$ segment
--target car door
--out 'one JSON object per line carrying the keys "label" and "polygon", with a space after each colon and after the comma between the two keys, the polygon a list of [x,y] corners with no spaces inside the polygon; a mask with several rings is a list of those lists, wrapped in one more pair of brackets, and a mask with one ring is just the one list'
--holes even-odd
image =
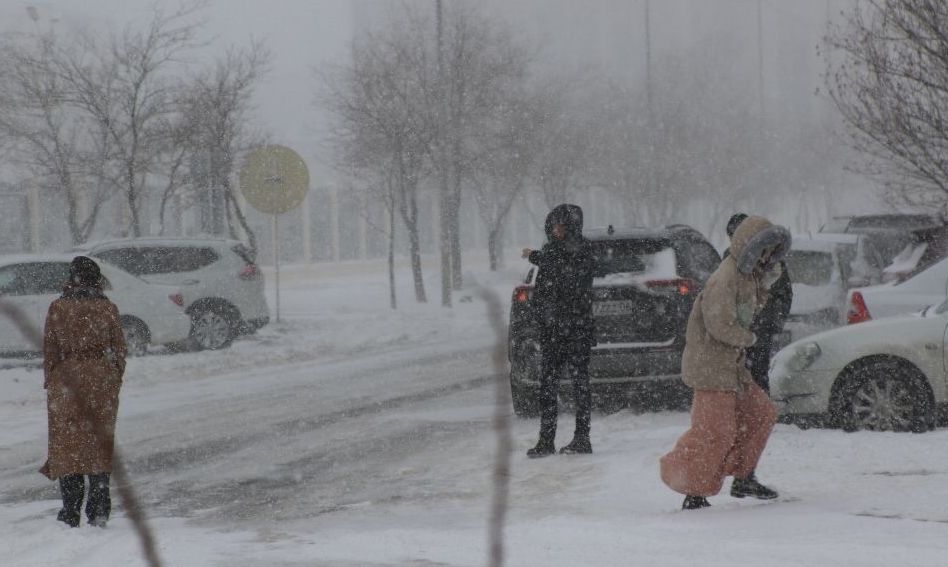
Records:
{"label": "car door", "polygon": [[[45,318],[50,304],[59,296],[64,285],[68,279],[69,267],[68,262],[25,262],[4,267],[12,272],[2,277],[11,282],[4,288],[3,299],[20,311],[25,317],[28,324],[41,335],[45,325]],[[42,345],[33,342],[14,324],[11,332],[4,332],[0,342],[0,348],[9,351],[37,351],[42,349]],[[7,320],[7,324],[13,323]]]}
{"label": "car door", "polygon": [[[0,302],[19,313],[24,313],[20,292],[23,286],[23,281],[18,275],[17,264],[0,267]],[[29,343],[10,313],[3,311],[0,315],[0,350],[8,352],[31,350]],[[30,319],[28,323],[33,324],[36,322]]]}

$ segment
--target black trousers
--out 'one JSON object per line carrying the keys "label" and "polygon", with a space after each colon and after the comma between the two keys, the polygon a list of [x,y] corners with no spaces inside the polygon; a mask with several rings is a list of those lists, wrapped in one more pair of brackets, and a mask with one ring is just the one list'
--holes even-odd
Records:
{"label": "black trousers", "polygon": [[[108,519],[111,509],[110,488],[109,490],[110,476],[109,472],[100,474],[88,475],[89,483],[89,493],[85,509],[87,519]],[[85,493],[85,477],[79,473],[60,477],[59,482],[63,500],[63,509],[68,516],[78,519],[80,514]]]}
{"label": "black trousers", "polygon": [[540,442],[552,444],[555,438],[557,426],[559,380],[565,370],[572,381],[576,415],[575,437],[588,437],[590,433],[591,395],[588,370],[590,357],[590,347],[585,341],[577,342],[567,342],[559,341],[543,345],[539,397],[541,412]]}
{"label": "black trousers", "polygon": [[773,340],[773,335],[769,334],[763,334],[758,336],[757,342],[746,350],[746,360],[753,379],[765,392],[769,394],[769,370]]}

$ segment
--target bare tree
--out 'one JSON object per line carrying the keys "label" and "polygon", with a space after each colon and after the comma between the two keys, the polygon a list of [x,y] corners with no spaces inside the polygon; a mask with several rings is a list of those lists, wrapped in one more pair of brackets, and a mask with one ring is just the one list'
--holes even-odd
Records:
{"label": "bare tree", "polygon": [[120,184],[130,217],[129,229],[134,236],[142,236],[142,203],[145,198],[150,174],[154,172],[169,144],[180,86],[175,74],[181,73],[186,53],[198,45],[197,34],[201,23],[193,21],[195,14],[205,6],[206,0],[197,0],[166,14],[156,6],[151,20],[144,30],[128,27],[103,42],[90,32],[81,35],[76,49],[66,52],[58,64],[58,74],[67,86],[67,102],[86,114],[92,122],[106,131],[110,139],[115,178]]}
{"label": "bare tree", "polygon": [[[535,137],[537,155],[532,176],[548,209],[569,201],[575,194],[590,184],[590,170],[605,154],[601,152],[605,145],[605,134],[610,131],[618,136],[624,134],[625,130],[616,127],[622,122],[612,124],[612,129],[605,129],[597,121],[606,97],[599,98],[587,90],[580,89],[576,77],[549,76],[536,87],[535,108],[535,120],[538,130]],[[590,100],[597,101],[590,106]]]}
{"label": "bare tree", "polygon": [[367,34],[353,42],[351,50],[352,61],[349,66],[333,68],[323,73],[321,103],[332,112],[332,138],[336,151],[335,160],[338,167],[370,172],[394,193],[394,202],[406,228],[416,300],[426,302],[421,261],[418,196],[422,180],[427,174],[426,149],[430,143],[431,130],[424,124],[426,75],[418,71],[426,56],[423,47],[401,30],[393,28],[382,34]]}
{"label": "bare tree", "polygon": [[[476,152],[473,145],[478,133],[490,126],[510,87],[526,81],[530,60],[528,50],[516,40],[512,29],[508,24],[488,18],[469,4],[452,3],[449,10],[442,10],[440,3],[436,18],[435,51],[439,65],[433,98],[436,102],[428,118],[434,121],[435,143],[429,148],[429,155],[439,175],[442,203],[441,209],[442,255],[447,244],[450,257],[450,273],[442,273],[442,304],[450,305],[450,289],[460,289],[463,283],[460,226],[461,191],[470,173],[470,164]],[[431,35],[423,32],[432,28],[428,25],[415,32],[419,40]],[[424,22],[425,18],[413,17],[414,22]],[[449,264],[442,260],[442,270]]]}
{"label": "bare tree", "polygon": [[540,108],[536,101],[518,90],[509,94],[508,101],[497,107],[492,126],[476,135],[476,153],[470,168],[470,185],[482,220],[487,228],[489,265],[491,270],[496,270],[503,265],[502,247],[504,232],[510,210],[516,199],[521,196],[530,179],[539,143]]}
{"label": "bare tree", "polygon": [[948,203],[948,5],[942,0],[865,0],[854,5],[845,23],[832,29],[826,39],[828,67],[825,80],[829,94],[841,113],[855,149],[865,156],[864,171],[883,182],[888,196],[894,204],[928,207],[943,211]]}
{"label": "bare tree", "polygon": [[59,73],[59,67],[67,51],[47,35],[39,38],[35,44],[8,44],[3,47],[4,57],[0,59],[0,138],[4,139],[14,161],[26,168],[37,182],[63,198],[65,218],[73,244],[83,243],[89,238],[94,228],[101,208],[112,194],[106,168],[113,151],[112,139],[104,128],[78,113],[69,104],[70,86]]}
{"label": "bare tree", "polygon": [[236,224],[240,226],[247,236],[249,248],[255,252],[257,247],[255,235],[238,203],[233,182],[236,158],[240,153],[260,143],[259,136],[248,127],[254,89],[267,70],[270,60],[270,53],[263,43],[253,42],[247,48],[230,48],[208,68],[203,70],[184,88],[179,111],[178,127],[172,129],[172,142],[178,142],[174,137],[180,137],[182,146],[171,145],[166,153],[172,157],[168,169],[168,181],[162,202],[162,211],[175,186],[171,183],[178,168],[182,167],[185,155],[195,161],[202,160],[205,166],[201,183],[191,171],[192,189],[197,192],[211,192],[222,200],[218,205],[226,218],[216,219],[218,224],[225,221],[231,237],[237,238]]}

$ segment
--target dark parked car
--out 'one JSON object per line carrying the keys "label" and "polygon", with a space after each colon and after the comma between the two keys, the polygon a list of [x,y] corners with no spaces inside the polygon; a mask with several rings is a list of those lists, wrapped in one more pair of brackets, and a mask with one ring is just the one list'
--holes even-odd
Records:
{"label": "dark parked car", "polygon": [[[585,233],[593,246],[597,264],[593,288],[593,306],[597,343],[592,352],[590,378],[596,405],[605,408],[622,407],[630,403],[648,408],[681,407],[690,403],[690,390],[680,382],[680,367],[687,322],[694,300],[721,260],[719,254],[701,233],[687,225],[671,225],[662,228],[616,230],[611,227]],[[531,310],[531,300],[537,268],[531,267],[522,284],[515,288],[511,304],[509,334],[510,379],[515,413],[522,416],[536,415],[536,395],[539,384],[540,347]],[[568,398],[570,390],[569,380],[563,380],[561,393]]]}
{"label": "dark parked car", "polygon": [[862,234],[866,235],[870,243],[881,255],[884,266],[890,263],[916,238],[912,231],[945,225],[940,218],[932,215],[908,213],[888,213],[886,214],[877,214],[834,217],[820,229],[820,232]]}
{"label": "dark parked car", "polygon": [[884,270],[882,279],[884,283],[893,282],[900,283],[914,276],[948,256],[948,225],[912,230],[912,241],[892,261]]}

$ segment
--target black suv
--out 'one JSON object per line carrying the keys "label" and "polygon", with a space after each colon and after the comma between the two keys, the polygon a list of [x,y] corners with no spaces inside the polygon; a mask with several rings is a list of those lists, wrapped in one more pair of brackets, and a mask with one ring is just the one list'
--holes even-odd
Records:
{"label": "black suv", "polygon": [[[593,247],[597,263],[592,293],[597,343],[592,352],[590,375],[595,405],[604,408],[617,408],[632,404],[651,409],[688,406],[691,392],[680,380],[680,367],[687,322],[694,300],[722,259],[700,232],[686,225],[670,225],[656,229],[594,230],[585,232]],[[540,347],[531,310],[531,301],[537,268],[531,267],[523,283],[515,288],[511,304],[508,354],[511,364],[510,381],[515,413],[520,416],[532,416],[538,413],[537,394],[539,383]],[[568,398],[571,386],[568,380],[561,380],[561,394]]]}

